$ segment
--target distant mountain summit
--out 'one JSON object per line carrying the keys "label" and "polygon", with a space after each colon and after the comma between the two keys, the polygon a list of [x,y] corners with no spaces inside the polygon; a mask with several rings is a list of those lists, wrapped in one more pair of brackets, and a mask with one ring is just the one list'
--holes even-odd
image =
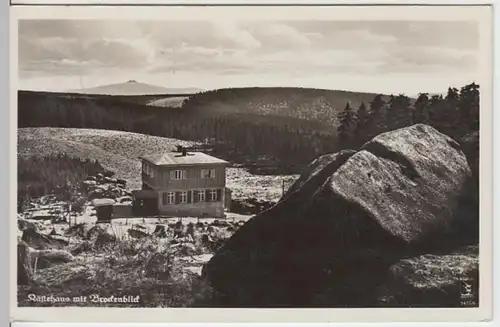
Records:
{"label": "distant mountain summit", "polygon": [[202,91],[202,89],[194,88],[167,88],[148,84],[135,81],[136,80],[130,80],[124,83],[119,83],[100,86],[89,88],[67,91],[73,93],[88,94],[111,95],[140,95],[173,94],[193,94]]}

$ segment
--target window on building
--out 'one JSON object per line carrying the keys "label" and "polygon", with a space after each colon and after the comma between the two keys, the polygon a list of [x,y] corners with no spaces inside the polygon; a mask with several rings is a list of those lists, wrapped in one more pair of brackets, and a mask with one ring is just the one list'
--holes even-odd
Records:
{"label": "window on building", "polygon": [[215,169],[211,168],[213,169],[202,169],[201,172],[201,178],[206,179],[211,179],[215,178]]}
{"label": "window on building", "polygon": [[215,190],[210,190],[209,195],[210,193],[210,201],[217,201],[217,190],[213,189]]}
{"label": "window on building", "polygon": [[188,199],[187,191],[184,191],[180,193],[180,195],[179,202],[182,203],[187,203],[187,197]]}
{"label": "window on building", "polygon": [[175,170],[173,173],[173,179],[175,180],[186,179],[186,171],[184,170]]}
{"label": "window on building", "polygon": [[198,196],[198,202],[204,202],[206,201],[205,192],[204,190],[201,190],[197,192]]}
{"label": "window on building", "polygon": [[175,200],[175,193],[173,192],[164,192],[162,195],[162,201],[164,205],[167,205],[174,204]]}
{"label": "window on building", "polygon": [[150,177],[154,177],[155,168],[151,165],[147,163],[144,163],[143,166],[143,171],[145,174],[146,175]]}

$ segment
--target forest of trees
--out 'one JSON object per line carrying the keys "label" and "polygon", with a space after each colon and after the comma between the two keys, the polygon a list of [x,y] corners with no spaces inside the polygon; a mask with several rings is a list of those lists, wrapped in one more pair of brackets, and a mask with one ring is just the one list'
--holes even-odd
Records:
{"label": "forest of trees", "polygon": [[432,125],[442,132],[456,138],[478,129],[479,119],[479,86],[473,83],[460,89],[450,88],[446,96],[421,94],[416,100],[403,95],[391,96],[337,91],[298,89],[295,97],[292,88],[276,89],[255,88],[206,92],[191,98],[180,108],[157,108],[121,100],[117,97],[70,96],[56,93],[19,92],[18,107],[18,127],[58,127],[91,128],[118,130],[209,143],[214,149],[214,154],[227,160],[244,165],[278,166],[280,173],[297,173],[319,155],[347,148],[356,148],[380,133],[420,122]]}
{"label": "forest of trees", "polygon": [[52,193],[66,200],[65,196],[69,197],[78,191],[80,183],[88,176],[93,176],[106,170],[97,162],[89,159],[83,160],[78,158],[74,158],[64,154],[55,156],[37,157],[18,157],[18,212],[21,212],[24,204],[29,198],[35,198]]}
{"label": "forest of trees", "polygon": [[378,134],[418,123],[423,123],[431,126],[457,140],[470,133],[479,130],[479,85],[472,83],[459,89],[450,87],[446,96],[421,93],[413,104],[410,98],[402,94],[396,96],[391,95],[388,101],[384,101],[382,95],[377,95],[368,105],[363,102],[355,112],[348,101],[344,110],[339,114],[338,139],[340,148],[358,148]]}

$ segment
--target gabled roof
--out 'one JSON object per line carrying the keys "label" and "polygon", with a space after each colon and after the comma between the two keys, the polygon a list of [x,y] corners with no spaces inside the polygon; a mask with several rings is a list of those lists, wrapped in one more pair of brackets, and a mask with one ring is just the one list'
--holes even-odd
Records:
{"label": "gabled roof", "polygon": [[188,152],[185,157],[179,152],[168,152],[166,153],[154,155],[141,156],[140,159],[147,161],[155,165],[162,166],[188,165],[207,164],[228,164],[228,162],[224,160],[214,157],[202,152]]}

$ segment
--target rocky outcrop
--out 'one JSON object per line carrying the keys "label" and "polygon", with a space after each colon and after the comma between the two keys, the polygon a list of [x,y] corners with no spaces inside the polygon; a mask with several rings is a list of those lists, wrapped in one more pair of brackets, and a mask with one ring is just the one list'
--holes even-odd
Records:
{"label": "rocky outcrop", "polygon": [[28,228],[23,231],[22,237],[22,241],[29,245],[29,246],[33,248],[42,250],[43,249],[52,249],[63,248],[69,244],[68,240],[59,238],[60,237],[48,235],[37,232],[34,228]]}
{"label": "rocky outcrop", "polygon": [[[454,307],[477,306],[479,302],[479,255],[478,246],[467,246],[447,254],[428,254],[415,257],[402,259],[390,267],[386,281],[375,294],[375,306],[392,307],[434,307],[439,306]],[[462,282],[466,283],[471,287],[471,291],[465,298],[462,294],[465,290]]]}
{"label": "rocky outcrop", "polygon": [[377,286],[384,282],[389,268],[402,257],[413,256],[458,244],[457,225],[463,227],[467,225],[457,213],[463,186],[470,176],[470,170],[459,144],[429,126],[418,124],[413,126],[381,134],[364,145],[358,152],[346,151],[323,157],[311,166],[277,205],[252,218],[234,234],[205,266],[203,273],[218,295],[214,305],[248,307],[366,306],[367,294],[376,291]]}
{"label": "rocky outcrop", "polygon": [[74,259],[73,255],[66,251],[54,249],[39,250],[31,248],[26,242],[22,241],[17,244],[17,267],[18,285],[27,285],[33,282],[34,272],[39,269],[43,269],[51,267],[55,265],[67,263],[73,261]]}

